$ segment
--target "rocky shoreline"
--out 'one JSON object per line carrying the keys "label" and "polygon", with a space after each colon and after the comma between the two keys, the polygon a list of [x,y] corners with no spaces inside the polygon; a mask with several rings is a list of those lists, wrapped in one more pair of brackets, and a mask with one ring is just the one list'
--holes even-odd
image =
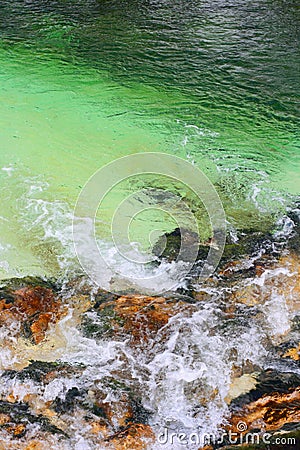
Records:
{"label": "rocky shoreline", "polygon": [[[231,355],[230,385],[224,400],[218,390],[196,382],[190,383],[192,394],[203,409],[213,400],[228,404],[227,416],[219,428],[244,436],[248,433],[270,433],[272,444],[240,443],[233,445],[227,441],[203,448],[287,449],[298,448],[300,436],[300,343],[299,339],[300,267],[298,240],[294,237],[277,252],[268,239],[268,245],[259,243],[266,251],[253,258],[253,247],[245,245],[252,253],[238,258],[235,251],[221,265],[218,273],[198,289],[194,287],[161,297],[132,294],[117,295],[91,288],[80,279],[59,287],[55,282],[32,278],[4,280],[0,292],[0,317],[2,348],[0,396],[0,449],[40,450],[45,448],[68,448],[70,438],[78,428],[94,448],[123,449],[138,449],[155,448],[156,435],[151,423],[152,411],[145,401],[145,394],[130,372],[122,368],[122,377],[116,366],[107,374],[99,376],[83,363],[64,360],[64,352],[69,343],[65,333],[68,329],[91,341],[105,340],[108,345],[124,346],[131,351],[131,355],[147,354],[148,359],[154,357],[160,346],[168,340],[177,317],[189,319],[211,301],[212,292],[218,292],[218,307],[223,327],[230,327],[237,323],[249,320],[266,321],[278,320],[278,331],[270,332],[264,344],[267,351],[266,364],[262,367],[246,360],[242,364]],[[282,325],[284,319],[268,317],[270,301],[276,293],[283,300],[290,322]],[[276,436],[296,439],[297,444],[274,444]],[[244,424],[245,430],[239,430],[240,423]]]}

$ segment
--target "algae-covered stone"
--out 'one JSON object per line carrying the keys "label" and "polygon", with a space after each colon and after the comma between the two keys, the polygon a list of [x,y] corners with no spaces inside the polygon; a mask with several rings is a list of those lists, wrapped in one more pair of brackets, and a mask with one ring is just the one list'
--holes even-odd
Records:
{"label": "algae-covered stone", "polygon": [[108,420],[108,421],[114,430],[127,426],[130,423],[140,423],[147,424],[151,413],[149,410],[145,409],[138,394],[134,392],[132,388],[127,385],[123,382],[111,377],[104,377],[101,381],[97,388],[89,391],[89,395],[93,400],[94,413],[96,407],[99,415]]}
{"label": "algae-covered stone", "polygon": [[[198,234],[192,231],[176,228],[173,232],[163,234],[154,245],[152,250],[155,255],[162,259],[166,259],[170,261],[176,260],[180,252],[180,259],[184,261],[193,261],[195,256],[197,261],[206,259],[208,255],[210,248],[214,249],[217,243],[214,243],[214,238],[210,239],[206,242],[202,242]],[[237,241],[233,242],[229,236],[227,237],[221,260],[221,266],[227,263],[238,259],[244,256],[252,254],[263,247],[271,249],[271,244],[274,240],[274,236],[268,231],[264,231],[253,229],[239,230]]]}
{"label": "algae-covered stone", "polygon": [[169,319],[180,312],[184,312],[188,310],[194,310],[194,306],[188,302],[182,297],[178,298],[151,297],[140,295],[124,295],[110,301],[99,303],[86,313],[82,323],[82,328],[85,335],[92,337],[106,338],[113,336],[118,339],[128,338],[130,344],[135,345],[146,343],[151,339],[155,338],[158,331],[168,323]]}
{"label": "algae-covered stone", "polygon": [[239,397],[233,401],[233,406],[237,407],[257,400],[264,395],[275,393],[285,393],[289,391],[289,389],[297,389],[300,385],[300,377],[297,373],[291,372],[281,372],[277,370],[273,369],[267,369],[257,375],[256,380],[257,382],[255,388],[248,393]]}

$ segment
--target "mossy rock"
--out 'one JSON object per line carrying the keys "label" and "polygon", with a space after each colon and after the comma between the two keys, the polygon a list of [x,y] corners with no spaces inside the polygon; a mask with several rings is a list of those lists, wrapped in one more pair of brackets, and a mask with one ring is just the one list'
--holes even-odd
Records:
{"label": "mossy rock", "polygon": [[143,407],[141,400],[138,396],[132,389],[132,388],[128,386],[122,381],[117,380],[116,378],[110,377],[106,377],[101,380],[101,384],[106,387],[117,393],[123,392],[128,395],[128,397],[133,413],[131,420],[131,422],[138,423],[147,424],[151,415],[151,412]]}
{"label": "mossy rock", "polygon": [[23,288],[33,287],[43,287],[51,290],[57,293],[60,289],[60,286],[55,279],[44,279],[44,278],[28,276],[28,277],[17,278],[13,278],[1,280],[0,287],[0,296],[3,295],[3,299],[7,297],[4,295],[10,295],[10,293]]}
{"label": "mossy rock", "polygon": [[275,393],[283,393],[287,392],[291,389],[295,389],[300,386],[300,375],[293,372],[281,372],[274,369],[267,369],[259,374],[257,378],[257,384],[255,388],[248,393],[241,396],[232,401],[231,408],[235,409],[257,400],[263,396],[263,395]]}
{"label": "mossy rock", "polygon": [[[154,255],[161,259],[165,259],[169,261],[175,261],[179,255],[182,246],[182,252],[180,256],[180,259],[188,262],[193,260],[197,251],[197,260],[201,260],[206,259],[209,251],[209,247],[205,245],[199,245],[199,238],[198,234],[192,231],[185,230],[181,230],[177,227],[175,230],[169,233],[166,233],[160,237],[154,245],[152,251]],[[183,232],[184,239],[182,244],[182,240],[181,231]]]}
{"label": "mossy rock", "polygon": [[80,403],[80,400],[84,397],[86,393],[85,391],[80,391],[77,387],[73,387],[67,391],[64,399],[62,399],[58,397],[56,398],[51,406],[57,413],[72,413],[74,410],[76,404]]}
{"label": "mossy rock", "polygon": [[[225,263],[239,259],[242,257],[248,256],[259,250],[262,246],[271,248],[271,244],[275,240],[270,232],[252,229],[239,231],[239,238],[238,242],[233,242],[228,238],[227,238],[221,260],[221,266]],[[179,228],[176,228],[175,230],[160,237],[153,247],[152,251],[160,259],[165,259],[169,261],[176,260],[179,254],[181,246],[181,233]],[[183,230],[186,234],[185,242],[183,242],[184,252],[181,254],[183,261],[192,261],[197,247],[199,244],[196,261],[206,260],[210,249],[210,243],[200,243],[197,234],[191,231]]]}
{"label": "mossy rock", "polygon": [[81,364],[73,365],[59,361],[52,362],[36,361],[30,361],[29,365],[20,371],[14,370],[8,370],[2,373],[2,378],[15,378],[22,381],[30,379],[38,383],[46,383],[46,377],[49,373],[54,372],[58,375],[61,374],[64,376],[68,375],[73,377],[85,367]]}
{"label": "mossy rock", "polygon": [[42,431],[48,432],[52,434],[59,434],[64,437],[68,437],[66,433],[62,430],[56,426],[51,423],[47,418],[41,415],[36,415],[30,412],[29,406],[25,403],[21,402],[12,403],[5,401],[0,401],[0,413],[9,416],[10,419],[9,424],[15,424],[32,425],[36,424],[40,427]]}
{"label": "mossy rock", "polygon": [[[106,419],[113,427],[114,407],[119,403],[122,407],[123,413],[125,418],[123,424],[123,426],[134,423],[141,424],[148,424],[151,412],[143,406],[140,396],[129,386],[122,380],[121,381],[113,377],[108,376],[103,378],[97,387],[94,391],[94,396],[98,399],[92,403],[92,408],[89,402],[82,404],[91,412],[101,418]],[[106,397],[114,397],[113,401],[107,403]]]}

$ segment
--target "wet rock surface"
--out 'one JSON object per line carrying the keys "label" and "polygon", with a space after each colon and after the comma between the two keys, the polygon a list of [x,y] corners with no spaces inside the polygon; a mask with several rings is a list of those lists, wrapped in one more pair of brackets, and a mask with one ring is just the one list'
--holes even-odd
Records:
{"label": "wet rock surface", "polygon": [[1,377],[3,378],[20,380],[21,381],[32,380],[38,383],[46,384],[50,382],[58,376],[73,376],[73,377],[82,372],[84,366],[80,365],[73,366],[67,363],[55,362],[31,361],[29,365],[22,370],[7,370],[3,372]]}
{"label": "wet rock surface", "polygon": [[[269,369],[259,373],[251,374],[255,379],[255,383],[249,386],[248,392],[244,393],[241,386],[241,394],[232,400],[230,404],[230,414],[226,428],[226,433],[222,445],[216,446],[227,449],[236,448],[257,449],[294,448],[298,448],[300,433],[300,375],[292,372],[283,372],[273,369]],[[232,445],[235,440],[237,445]]]}
{"label": "wet rock surface", "polygon": [[28,338],[36,344],[39,344],[44,338],[50,324],[56,322],[62,316],[63,312],[61,300],[57,296],[53,289],[49,287],[49,283],[44,283],[41,286],[41,281],[32,279],[18,280],[16,279],[9,282],[4,288],[0,289],[0,324],[8,326],[14,322],[20,323],[20,332],[22,336]]}
{"label": "wet rock surface", "polygon": [[176,298],[153,297],[134,295],[126,295],[109,300],[105,299],[101,302],[94,305],[85,315],[83,319],[82,326],[83,332],[90,337],[113,337],[117,339],[129,339],[132,345],[144,345],[156,336],[157,332],[161,329],[168,323],[169,319],[179,313],[195,309],[186,299]]}
{"label": "wet rock surface", "polygon": [[[73,365],[58,361],[49,363],[34,360],[29,366],[20,371],[5,371],[2,375],[2,380],[6,381],[6,389],[0,401],[0,429],[12,438],[27,440],[31,438],[33,425],[39,436],[50,435],[57,435],[59,439],[67,442],[73,431],[68,426],[70,415],[75,415],[81,427],[86,429],[95,446],[99,445],[103,448],[134,448],[143,449],[147,440],[153,440],[153,432],[147,423],[150,412],[144,409],[139,399],[131,388],[111,377],[106,377],[99,383],[87,383],[80,389],[74,386],[66,389],[63,396],[51,395],[51,400],[45,396],[45,392],[50,384],[55,390],[55,382],[68,381],[76,385],[76,380],[80,384],[85,368],[79,365]],[[20,394],[28,384],[35,387],[34,392],[21,395],[14,392],[17,385]],[[137,447],[130,447],[135,441]]]}
{"label": "wet rock surface", "polygon": [[24,402],[15,402],[1,401],[0,404],[1,424],[1,428],[3,428],[9,433],[16,437],[21,437],[25,435],[28,427],[32,424],[38,424],[42,431],[47,431],[51,433],[56,433],[64,435],[66,434],[63,431],[51,423],[45,416],[32,414],[30,410],[29,405]]}
{"label": "wet rock surface", "polygon": [[[214,248],[217,244],[213,238],[205,242],[201,242],[201,237],[195,232],[184,229],[175,228],[177,229],[160,237],[153,247],[153,253],[161,259],[166,259],[170,261],[175,260],[179,258],[184,261],[194,261],[194,255],[196,260],[206,260],[210,248]],[[227,237],[221,260],[221,266],[227,263],[244,257],[253,255],[263,247],[271,249],[273,244],[277,242],[270,232],[252,229],[241,230],[235,240],[229,237]]]}
{"label": "wet rock surface", "polygon": [[[0,447],[26,450],[52,448],[49,443],[62,450],[74,448],[79,438],[93,449],[154,449],[159,429],[156,425],[158,415],[166,414],[163,408],[157,412],[156,405],[167,405],[172,411],[173,403],[182,398],[172,414],[186,402],[190,408],[184,412],[199,425],[211,410],[221,409],[219,432],[238,432],[241,421],[247,426],[242,434],[244,448],[290,448],[280,444],[265,446],[264,442],[247,447],[245,440],[246,432],[265,433],[299,439],[300,420],[299,313],[299,289],[300,260],[296,252],[289,249],[277,254],[267,246],[257,254],[251,253],[253,259],[238,257],[234,251],[217,273],[203,285],[194,284],[163,297],[132,294],[116,295],[92,287],[78,279],[62,287],[37,279],[12,280],[3,284],[0,293],[0,319],[3,347],[2,370],[0,381]],[[241,444],[233,445],[225,439],[220,445],[215,444],[212,448],[238,448]],[[257,345],[258,353],[254,353],[253,345]]]}

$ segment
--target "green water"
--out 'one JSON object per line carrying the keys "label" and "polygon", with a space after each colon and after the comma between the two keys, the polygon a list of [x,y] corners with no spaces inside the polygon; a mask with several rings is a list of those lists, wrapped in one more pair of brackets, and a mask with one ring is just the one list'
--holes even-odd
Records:
{"label": "green water", "polygon": [[102,165],[127,154],[152,151],[166,152],[192,160],[207,174],[218,190],[231,223],[238,228],[249,226],[268,227],[300,191],[299,104],[300,81],[299,60],[299,27],[300,9],[296,1],[136,1],[65,1],[48,2],[0,1],[0,166],[4,168],[0,173],[2,275],[58,272],[62,250],[69,246],[70,212],[84,183]]}

